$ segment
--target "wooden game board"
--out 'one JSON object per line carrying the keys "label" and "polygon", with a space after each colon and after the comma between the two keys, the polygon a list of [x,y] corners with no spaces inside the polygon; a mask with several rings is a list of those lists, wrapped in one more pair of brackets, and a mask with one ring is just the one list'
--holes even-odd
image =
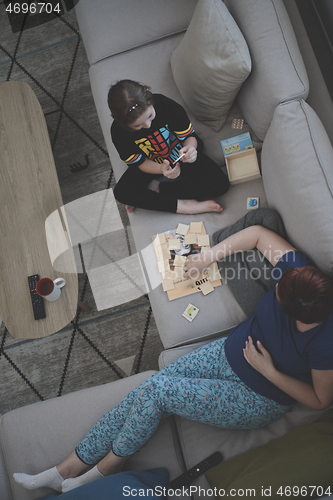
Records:
{"label": "wooden game board", "polygon": [[[207,235],[203,222],[193,222],[188,225],[184,224],[179,224],[176,230],[154,235],[152,239],[157,259],[158,270],[162,275],[162,288],[167,293],[169,300],[171,300],[196,293],[200,291],[205,295],[214,291],[214,288],[222,284],[220,274],[216,263],[212,264],[206,271],[193,279],[188,279],[183,277],[183,268],[187,257],[190,253],[201,252],[205,251],[210,248],[209,235]],[[180,255],[179,252],[186,252],[185,245],[189,247],[189,251]]]}

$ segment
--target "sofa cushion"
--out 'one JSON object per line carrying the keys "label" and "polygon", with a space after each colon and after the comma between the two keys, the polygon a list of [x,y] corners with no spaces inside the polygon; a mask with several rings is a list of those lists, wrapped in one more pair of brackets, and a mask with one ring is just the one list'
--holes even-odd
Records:
{"label": "sofa cushion", "polygon": [[306,102],[312,107],[319,117],[323,124],[333,145],[333,101],[324,78],[313,48],[306,30],[296,2],[296,0],[284,0],[284,3],[295,32],[300,51],[306,68],[309,80],[309,93]]}
{"label": "sofa cushion", "polygon": [[[151,371],[142,373],[114,382],[82,390],[56,398],[30,405],[10,411],[2,416],[0,422],[0,440],[6,466],[11,485],[13,500],[34,500],[40,496],[53,493],[48,489],[40,489],[36,491],[27,490],[13,480],[12,473],[17,472],[24,472],[30,474],[35,474],[56,465],[72,452],[77,444],[101,416],[120,401],[131,391],[155,372]],[[146,444],[125,463],[124,470],[145,470],[157,467],[165,467],[169,470],[171,480],[184,472],[182,468],[183,463],[177,436],[174,430],[173,417],[162,420],[156,432]],[[163,449],[162,456],[159,449]]]}
{"label": "sofa cushion", "polygon": [[332,484],[333,436],[333,409],[327,411],[314,422],[310,424],[300,426],[292,430],[280,438],[260,447],[223,462],[205,473],[211,487],[223,490],[226,496],[232,496],[233,490],[253,490],[260,497],[263,490],[273,500],[278,500],[289,495],[299,498],[309,496],[315,498],[327,492]]}
{"label": "sofa cushion", "polygon": [[225,122],[233,102],[241,86],[251,71],[251,60],[248,48],[243,36],[222,0],[199,0],[192,19],[183,40],[173,53],[171,59],[171,65],[175,81],[185,102],[197,118],[215,131],[219,131]]}
{"label": "sofa cushion", "polygon": [[253,65],[251,74],[242,87],[238,95],[237,99],[244,116],[258,137],[263,140],[270,125],[275,107],[281,102],[299,98],[306,99],[309,88],[307,75],[292,26],[282,0],[230,0],[224,0],[227,6],[242,32],[249,47]]}
{"label": "sofa cushion", "polygon": [[[169,475],[167,469],[163,468],[157,468],[145,471],[128,471],[122,472],[98,479],[90,483],[86,484],[62,494],[61,496],[51,494],[38,500],[64,500],[107,500],[137,496],[141,497],[146,496],[153,500],[158,500],[162,497],[160,493],[164,488],[168,488],[169,480]],[[156,494],[152,493],[156,487]]]}
{"label": "sofa cushion", "polygon": [[167,0],[145,0],[144,4],[136,0],[100,0],[96,1],[86,0],[79,0],[75,8],[80,30],[90,64],[112,55],[126,51],[138,46],[153,42],[168,35],[183,31],[187,28],[196,5],[196,0]]}
{"label": "sofa cushion", "polygon": [[262,156],[262,169],[264,186],[269,205],[277,210],[282,217],[290,242],[298,249],[307,254],[322,271],[331,273],[333,269],[333,151],[330,141],[324,128],[318,117],[309,105],[302,100],[298,100],[282,104],[277,107],[270,127],[263,145]]}

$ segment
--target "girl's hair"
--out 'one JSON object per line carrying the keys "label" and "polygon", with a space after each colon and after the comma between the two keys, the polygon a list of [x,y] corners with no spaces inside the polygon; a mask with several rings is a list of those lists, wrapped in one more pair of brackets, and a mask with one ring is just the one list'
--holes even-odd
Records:
{"label": "girl's hair", "polygon": [[312,266],[305,266],[300,268],[293,268],[288,270],[280,279],[278,285],[278,299],[285,313],[294,319],[306,324],[319,323],[326,320],[333,313],[333,280],[321,271]]}
{"label": "girl's hair", "polygon": [[142,115],[150,105],[154,104],[153,96],[151,92],[151,88],[131,80],[120,80],[110,88],[108,95],[108,105],[114,120],[118,122],[120,126],[126,129],[129,129],[128,125],[132,123]]}

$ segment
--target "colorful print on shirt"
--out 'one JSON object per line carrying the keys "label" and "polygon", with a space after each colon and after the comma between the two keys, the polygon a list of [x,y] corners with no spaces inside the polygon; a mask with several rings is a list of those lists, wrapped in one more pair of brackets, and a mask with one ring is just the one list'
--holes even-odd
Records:
{"label": "colorful print on shirt", "polygon": [[149,129],[143,128],[136,131],[129,131],[121,127],[114,121],[111,127],[111,132],[112,140],[118,152],[121,159],[129,166],[134,166],[139,167],[147,158],[161,165],[165,159],[171,162],[175,162],[179,156],[178,152],[183,146],[184,140],[191,136],[196,137],[195,132],[186,112],[182,106],[171,99],[159,94],[154,94],[154,106],[156,115]]}
{"label": "colorful print on shirt", "polygon": [[[165,158],[172,163],[177,159],[179,155],[178,152],[182,147],[181,141],[193,133],[193,127],[191,123],[187,130],[174,133],[170,131],[168,125],[157,130],[153,134],[135,141],[135,143],[143,152],[143,154],[151,160],[161,164]],[[132,155],[125,161],[129,165],[133,165],[142,158],[142,155],[136,154],[138,155]]]}

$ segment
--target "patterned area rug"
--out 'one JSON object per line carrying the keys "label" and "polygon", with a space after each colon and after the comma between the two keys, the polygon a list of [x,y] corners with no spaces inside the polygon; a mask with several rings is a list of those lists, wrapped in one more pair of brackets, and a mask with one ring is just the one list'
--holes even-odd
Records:
{"label": "patterned area rug", "polygon": [[[121,259],[128,258],[132,263],[135,250],[125,209],[114,202],[108,204],[108,215],[118,220],[117,230],[110,235],[101,230],[75,247],[79,276],[79,294],[87,309],[78,309],[76,319],[64,329],[46,338],[34,340],[14,339],[2,324],[0,331],[0,413],[28,404],[58,396],[83,388],[109,382],[148,369],[157,369],[157,358],[162,349],[148,298],[143,288],[134,283],[135,293],[125,268],[118,265]],[[79,33],[72,0],[46,3],[53,12],[40,11],[42,4],[36,3],[37,11],[25,13],[25,6],[34,2],[0,2],[0,81],[18,80],[27,82],[36,94],[42,107],[47,123],[64,204],[76,208],[76,221],[86,208],[87,201],[96,208],[98,204],[90,202],[104,195],[114,184],[113,174],[90,90],[87,59]],[[103,267],[112,263],[124,278],[121,300],[112,299],[110,303],[96,304],[95,276],[103,273]],[[60,13],[53,13],[56,6],[60,9]]]}

